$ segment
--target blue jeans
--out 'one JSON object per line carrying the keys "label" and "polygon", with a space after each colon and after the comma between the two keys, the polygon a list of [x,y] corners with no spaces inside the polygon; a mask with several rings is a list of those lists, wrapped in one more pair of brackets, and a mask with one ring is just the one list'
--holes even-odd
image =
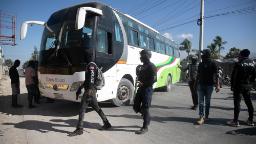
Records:
{"label": "blue jeans", "polygon": [[[210,105],[211,97],[213,90],[213,86],[214,85],[210,86],[199,84],[198,87],[199,104],[199,116],[202,117],[204,116],[207,117],[209,116]],[[204,112],[204,108],[205,106],[205,110]]]}

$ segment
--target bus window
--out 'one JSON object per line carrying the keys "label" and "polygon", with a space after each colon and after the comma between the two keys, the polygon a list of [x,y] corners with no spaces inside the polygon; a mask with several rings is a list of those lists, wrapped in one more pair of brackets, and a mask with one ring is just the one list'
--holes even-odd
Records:
{"label": "bus window", "polygon": [[138,32],[134,30],[130,29],[128,29],[129,31],[129,37],[128,41],[129,39],[129,44],[131,45],[138,46]]}
{"label": "bus window", "polygon": [[152,51],[154,51],[154,40],[152,38],[148,37],[147,38],[149,42],[149,49]]}
{"label": "bus window", "polygon": [[156,52],[160,52],[160,48],[161,50],[160,46],[161,48],[160,43],[160,42],[156,41],[155,44],[155,50]]}
{"label": "bus window", "polygon": [[111,45],[112,39],[112,34],[101,29],[98,29],[97,34],[97,51],[100,52],[107,54],[112,54],[112,43]]}
{"label": "bus window", "polygon": [[122,42],[122,35],[120,27],[116,22],[115,25],[115,40],[119,42]]}
{"label": "bus window", "polygon": [[140,39],[140,47],[147,49],[148,49],[149,45],[148,47],[149,43],[147,37],[144,35],[141,34],[139,35],[140,37],[139,41]]}
{"label": "bus window", "polygon": [[55,48],[56,44],[56,38],[54,37],[47,37],[46,42],[45,50],[52,49],[50,48]]}
{"label": "bus window", "polygon": [[166,49],[166,54],[170,56],[173,56],[173,50],[171,46],[167,46]]}

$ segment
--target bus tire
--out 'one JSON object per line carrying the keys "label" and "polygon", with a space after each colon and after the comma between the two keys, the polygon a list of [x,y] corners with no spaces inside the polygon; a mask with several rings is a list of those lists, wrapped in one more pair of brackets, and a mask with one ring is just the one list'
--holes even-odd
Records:
{"label": "bus tire", "polygon": [[170,92],[172,87],[172,79],[171,75],[168,75],[166,83],[166,86],[164,86],[164,92]]}
{"label": "bus tire", "polygon": [[118,88],[116,98],[112,99],[112,104],[116,106],[127,105],[129,105],[132,100],[132,99],[134,92],[134,87],[132,83],[128,79],[124,78],[122,78],[118,86]]}

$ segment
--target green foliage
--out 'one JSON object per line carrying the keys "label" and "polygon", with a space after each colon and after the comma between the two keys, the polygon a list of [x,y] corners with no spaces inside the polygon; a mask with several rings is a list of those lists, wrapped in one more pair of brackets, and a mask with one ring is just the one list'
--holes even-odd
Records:
{"label": "green foliage", "polygon": [[182,47],[180,47],[180,50],[183,50],[187,52],[188,55],[188,57],[191,50],[192,44],[190,40],[186,39],[184,39],[182,43],[179,45],[182,45]]}
{"label": "green foliage", "polygon": [[209,48],[211,52],[211,58],[216,59],[220,58],[220,54],[221,50],[225,49],[223,45],[224,45],[228,42],[224,41],[223,41],[222,37],[218,36],[216,36],[211,44],[207,46],[208,50]]}
{"label": "green foliage", "polygon": [[240,52],[240,49],[239,49],[235,47],[231,48],[224,58],[226,59],[231,58],[237,58]]}

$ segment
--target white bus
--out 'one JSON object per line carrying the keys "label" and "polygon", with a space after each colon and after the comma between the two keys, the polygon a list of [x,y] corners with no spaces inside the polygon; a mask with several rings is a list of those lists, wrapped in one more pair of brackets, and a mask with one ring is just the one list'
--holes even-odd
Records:
{"label": "white bus", "polygon": [[47,22],[37,21],[26,21],[22,24],[21,31],[21,39],[25,39],[28,26],[35,24],[45,26],[42,37],[40,50],[38,74],[39,78],[39,88],[43,96],[51,98],[68,100],[77,102],[81,100],[81,96],[76,100],[76,91],[85,79],[85,67],[91,57],[94,57],[98,66],[103,68],[105,79],[105,87],[97,92],[97,97],[98,101],[111,100],[115,106],[119,106],[123,104],[129,104],[133,98],[136,75],[135,69],[137,65],[141,64],[139,53],[142,49],[148,49],[152,51],[152,56],[151,61],[156,65],[158,70],[157,74],[158,80],[154,85],[154,88],[164,87],[166,91],[170,90],[172,84],[180,80],[180,71],[177,67],[180,61],[178,48],[177,44],[161,35],[159,32],[143,23],[128,15],[120,12],[106,5],[96,2],[91,2],[77,5],[57,11],[52,14]]}

